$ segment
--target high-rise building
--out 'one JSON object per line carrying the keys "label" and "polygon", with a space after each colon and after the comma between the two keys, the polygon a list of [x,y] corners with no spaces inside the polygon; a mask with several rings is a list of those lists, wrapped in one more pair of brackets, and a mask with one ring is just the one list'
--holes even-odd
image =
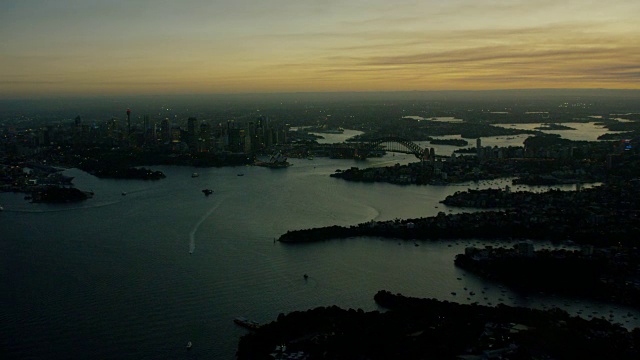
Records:
{"label": "high-rise building", "polygon": [[258,150],[258,137],[256,131],[257,131],[256,124],[253,122],[249,122],[247,126],[247,130],[248,136],[247,143],[250,144],[250,151],[254,151]]}
{"label": "high-rise building", "polygon": [[74,126],[72,136],[74,145],[79,145],[82,141],[82,120],[80,116],[76,116],[74,120]]}
{"label": "high-rise building", "polygon": [[171,128],[170,123],[168,118],[165,118],[161,123],[161,139],[163,143],[167,143],[171,141]]}
{"label": "high-rise building", "polygon": [[260,115],[256,120],[256,127],[259,128],[269,128],[269,119],[263,115]]}
{"label": "high-rise building", "polygon": [[152,141],[150,124],[149,115],[145,114],[144,116],[143,114],[143,133],[144,143],[147,144],[151,143]]}
{"label": "high-rise building", "polygon": [[515,250],[519,253],[519,255],[526,257],[533,257],[535,254],[535,249],[533,244],[530,240],[525,242],[519,243],[515,245],[514,246]]}
{"label": "high-rise building", "polygon": [[131,133],[131,123],[130,118],[131,110],[129,109],[126,110],[127,118],[127,135],[128,137]]}
{"label": "high-rise building", "polygon": [[252,147],[252,140],[251,131],[249,130],[247,131],[243,130],[244,134],[244,149],[243,149],[245,153],[249,153],[253,150]]}
{"label": "high-rise building", "polygon": [[176,125],[171,127],[171,136],[170,134],[171,140],[169,140],[173,143],[177,143],[182,141],[182,137],[181,136],[182,132],[179,126]]}
{"label": "high-rise building", "polygon": [[195,133],[196,131],[197,118],[193,117],[189,117],[187,121],[187,131],[190,133]]}
{"label": "high-rise building", "polygon": [[210,126],[208,123],[204,122],[200,124],[200,131],[198,139],[197,151],[203,152],[204,151],[209,151],[211,147],[211,143],[212,137]]}
{"label": "high-rise building", "polygon": [[194,117],[189,117],[187,121],[187,146],[188,144],[190,150],[192,151],[196,151],[198,137],[196,133],[196,127],[197,119]]}
{"label": "high-rise building", "polygon": [[236,128],[232,128],[228,130],[228,147],[231,152],[244,152],[244,145],[245,141],[244,134],[245,130]]}

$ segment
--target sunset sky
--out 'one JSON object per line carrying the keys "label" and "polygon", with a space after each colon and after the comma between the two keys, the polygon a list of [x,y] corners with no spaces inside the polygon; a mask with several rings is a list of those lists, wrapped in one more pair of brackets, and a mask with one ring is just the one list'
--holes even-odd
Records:
{"label": "sunset sky", "polygon": [[521,1],[443,0],[404,1],[400,0],[127,0],[1,0],[0,5],[0,98],[64,95],[234,93],[333,91],[509,89],[534,88],[640,88],[640,0],[525,0]]}

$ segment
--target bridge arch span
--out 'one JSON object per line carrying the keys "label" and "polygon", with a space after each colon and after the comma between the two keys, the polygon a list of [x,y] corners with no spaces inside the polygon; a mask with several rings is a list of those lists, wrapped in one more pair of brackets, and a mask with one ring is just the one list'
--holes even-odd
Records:
{"label": "bridge arch span", "polygon": [[418,159],[423,160],[429,156],[429,148],[424,149],[419,145],[405,138],[388,136],[390,137],[385,137],[374,139],[362,144],[363,157],[370,153],[377,150],[382,150],[401,153],[414,154]]}

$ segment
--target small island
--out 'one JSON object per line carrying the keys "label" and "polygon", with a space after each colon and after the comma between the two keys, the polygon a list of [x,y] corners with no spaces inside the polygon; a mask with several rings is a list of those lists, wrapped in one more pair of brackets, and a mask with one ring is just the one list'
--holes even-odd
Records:
{"label": "small island", "polygon": [[35,203],[64,203],[79,202],[87,199],[93,197],[93,192],[87,192],[74,188],[70,188],[54,186],[47,186],[36,191],[31,195],[32,199],[31,201]]}
{"label": "small island", "polygon": [[549,130],[553,131],[562,130],[575,130],[577,129],[573,128],[563,125],[554,123],[546,123],[541,126],[535,128],[535,130]]}

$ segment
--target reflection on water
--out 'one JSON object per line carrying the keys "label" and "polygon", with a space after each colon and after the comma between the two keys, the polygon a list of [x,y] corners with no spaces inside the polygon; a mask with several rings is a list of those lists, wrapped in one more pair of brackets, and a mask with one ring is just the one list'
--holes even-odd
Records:
{"label": "reflection on water", "polygon": [[[596,141],[599,136],[610,133],[618,133],[620,132],[610,131],[596,122],[589,122],[587,123],[565,123],[561,124],[572,128],[574,130],[540,130],[544,133],[556,134],[566,139],[578,141]],[[496,147],[514,147],[523,146],[524,140],[534,135],[528,134],[521,134],[517,135],[501,136],[482,137],[482,146]],[[457,149],[476,146],[475,139],[464,139],[459,135],[446,135],[444,136],[434,136],[434,138],[443,139],[462,139],[469,142],[469,146],[461,147],[446,145],[432,144],[428,141],[413,141],[423,148],[434,148],[436,155],[450,156]],[[364,133],[356,130],[345,129],[342,134],[314,133],[323,137],[323,139],[318,139],[318,143],[323,144],[342,143],[355,136]],[[542,126],[546,123],[527,123],[525,124],[494,124],[494,126],[498,126],[506,128],[541,131],[536,129]],[[463,120],[450,117],[441,117],[428,119],[417,116],[407,116],[406,118],[421,120],[451,122],[463,122]]]}
{"label": "reflection on water", "polygon": [[602,125],[600,125],[596,122],[588,122],[586,123],[562,123],[562,125],[572,128],[571,130],[538,130],[537,128],[544,126],[545,123],[510,124],[493,124],[496,126],[513,129],[532,130],[541,131],[544,133],[560,135],[563,138],[576,141],[597,141],[599,136],[608,133],[616,133],[609,130]]}
{"label": "reflection on water", "polygon": [[315,135],[322,136],[322,138],[316,141],[320,144],[329,144],[342,143],[355,136],[363,134],[363,132],[361,131],[348,129],[344,129],[343,133],[339,134],[323,133],[316,133],[310,132]]}

